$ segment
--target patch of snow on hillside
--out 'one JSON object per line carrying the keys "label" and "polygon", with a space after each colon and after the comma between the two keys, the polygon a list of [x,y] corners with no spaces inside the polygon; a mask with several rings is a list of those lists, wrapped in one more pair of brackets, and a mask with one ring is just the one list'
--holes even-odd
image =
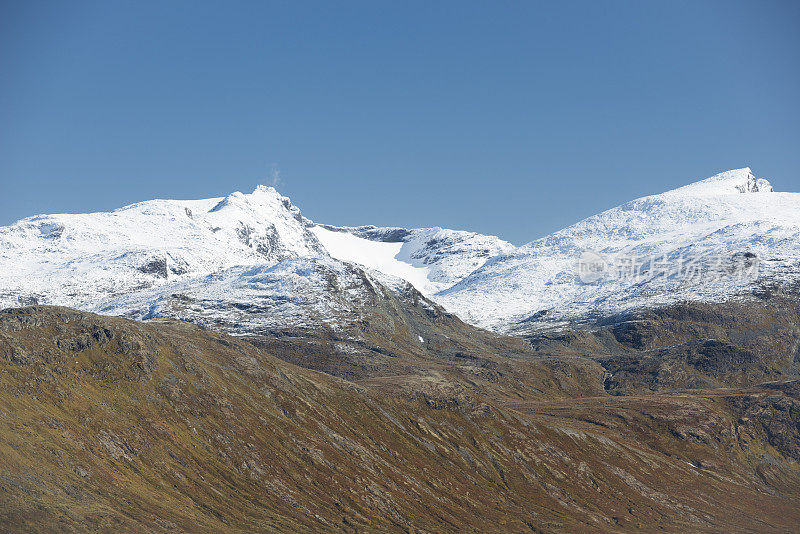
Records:
{"label": "patch of snow on hillside", "polygon": [[397,259],[403,246],[403,242],[390,242],[374,241],[360,237],[347,232],[329,230],[319,226],[315,226],[310,229],[332,257],[342,261],[353,262],[389,275],[401,278],[409,282],[420,292],[427,295],[432,293],[436,290],[428,280],[429,269],[425,267],[417,267]]}
{"label": "patch of snow on hillside", "polygon": [[[494,236],[488,236],[472,232],[444,229],[439,227],[411,229],[392,227],[363,226],[357,227],[339,227],[320,225],[320,229],[335,233],[334,239],[345,239],[341,234],[351,235],[370,242],[395,245],[391,250],[393,259],[419,269],[426,269],[426,281],[410,278],[404,278],[425,294],[429,295],[448,288],[482,266],[493,257],[515,251],[515,246]],[[361,242],[359,250],[355,256],[342,255],[362,264],[370,266],[376,263],[385,263],[381,260],[370,260],[372,250],[384,254],[389,248],[370,248],[368,243]],[[403,277],[403,272],[410,272],[403,268],[390,273]],[[416,276],[420,271],[411,271],[410,276]]]}

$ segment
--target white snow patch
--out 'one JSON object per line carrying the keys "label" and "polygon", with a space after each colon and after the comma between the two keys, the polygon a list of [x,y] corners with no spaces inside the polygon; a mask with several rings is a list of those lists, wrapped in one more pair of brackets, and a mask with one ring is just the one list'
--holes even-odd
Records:
{"label": "white snow patch", "polygon": [[342,261],[353,262],[389,275],[401,278],[412,284],[417,290],[426,295],[432,294],[436,289],[428,279],[429,269],[425,267],[417,267],[397,259],[403,246],[403,242],[386,242],[374,241],[356,236],[347,232],[332,231],[315,225],[311,230],[330,255],[334,258]]}

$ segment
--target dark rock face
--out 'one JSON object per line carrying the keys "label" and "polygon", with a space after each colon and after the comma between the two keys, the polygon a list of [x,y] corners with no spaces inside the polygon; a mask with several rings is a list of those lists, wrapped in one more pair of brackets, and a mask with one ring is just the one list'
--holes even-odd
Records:
{"label": "dark rock face", "polygon": [[139,271],[146,274],[151,274],[161,278],[167,278],[168,272],[167,262],[165,258],[160,259],[153,259],[138,268]]}
{"label": "dark rock face", "polygon": [[188,265],[182,260],[177,261],[168,254],[160,258],[152,258],[137,268],[138,271],[147,274],[153,275],[157,277],[165,279],[171,275],[182,275],[188,273]]}
{"label": "dark rock face", "polygon": [[590,327],[540,335],[530,338],[537,353],[582,355],[601,363],[610,375],[606,380],[606,390],[614,393],[728,386],[743,387],[773,380],[783,380],[800,376],[797,356],[800,345],[800,297],[794,292],[772,291],[762,297],[724,303],[686,303],[655,310],[646,310],[602,320]]}
{"label": "dark rock face", "polygon": [[738,395],[731,395],[726,399],[733,412],[738,418],[735,423],[736,433],[741,446],[748,450],[761,444],[766,443],[787,457],[800,462],[800,381],[764,384],[768,392],[754,392]]}
{"label": "dark rock face", "polygon": [[277,257],[280,247],[280,239],[274,226],[270,226],[263,235],[254,231],[250,226],[240,223],[236,230],[237,235],[240,241],[245,245],[253,249],[265,258],[270,259]]}
{"label": "dark rock face", "polygon": [[760,364],[758,356],[749,351],[727,342],[712,340],[707,340],[702,342],[700,346],[688,352],[686,360],[687,364],[705,374],[718,375],[725,375],[735,372],[745,371]]}
{"label": "dark rock face", "polygon": [[403,242],[412,233],[408,229],[396,227],[378,227],[370,225],[348,228],[343,228],[327,225],[320,225],[321,227],[331,231],[342,232],[348,232],[354,235],[375,241],[386,242]]}

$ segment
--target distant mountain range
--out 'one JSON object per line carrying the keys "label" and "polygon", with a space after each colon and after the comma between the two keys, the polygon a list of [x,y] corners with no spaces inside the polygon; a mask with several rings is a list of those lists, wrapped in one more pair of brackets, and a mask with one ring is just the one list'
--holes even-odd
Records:
{"label": "distant mountain range", "polygon": [[[684,300],[717,301],[740,296],[765,283],[790,283],[800,277],[800,193],[774,193],[770,184],[746,168],[726,172],[672,191],[634,200],[518,248],[496,237],[439,228],[410,229],[367,226],[342,228],[312,222],[274,188],[259,186],[251,194],[234,193],[224,198],[191,201],[155,200],[138,203],[108,213],[37,215],[0,229],[0,306],[52,304],[138,319],[173,316],[245,334],[259,329],[325,323],[335,326],[356,319],[371,285],[397,291],[408,285],[469,323],[500,332],[530,332],[637,308],[663,305]],[[587,254],[594,273],[589,281],[578,270]]]}

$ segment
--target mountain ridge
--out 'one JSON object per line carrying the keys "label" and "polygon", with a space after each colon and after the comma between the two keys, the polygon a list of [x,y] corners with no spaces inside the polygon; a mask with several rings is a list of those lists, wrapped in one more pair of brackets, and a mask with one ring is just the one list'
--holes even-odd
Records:
{"label": "mountain ridge", "polygon": [[[309,320],[330,323],[357,313],[358,303],[335,288],[348,287],[347,272],[360,269],[375,283],[397,290],[409,282],[427,297],[472,324],[504,333],[558,327],[566,323],[640,307],[664,306],[681,299],[718,300],[745,295],[760,283],[800,279],[796,257],[800,256],[800,194],[776,193],[767,180],[757,178],[748,167],[725,172],[660,194],[635,199],[519,247],[492,236],[440,228],[338,227],[310,221],[289,199],[270,186],[259,186],[251,193],[235,192],[224,197],[201,200],[152,200],[129,205],[107,213],[36,215],[0,229],[0,307],[40,302],[138,318],[152,318],[169,310],[160,304],[180,294],[206,303],[205,312],[269,303],[271,327],[283,321],[288,326]],[[672,272],[660,278],[581,280],[575,266],[588,251],[608,274],[617,261],[641,261],[644,273],[652,273],[657,255],[669,262],[707,262],[721,258],[733,266],[757,264],[755,279],[739,280],[734,276],[719,276],[689,284]],[[307,276],[294,300],[285,290],[300,287],[294,281]],[[735,267],[717,266],[718,274]]]}
{"label": "mountain ridge", "polygon": [[[439,294],[437,300],[469,322],[487,328],[508,332],[539,327],[551,327],[571,321],[612,314],[637,307],[657,307],[683,300],[717,301],[745,295],[763,283],[790,282],[800,278],[800,266],[795,258],[800,257],[800,194],[771,192],[767,181],[758,182],[749,168],[724,173],[665,193],[639,198],[585,219],[569,227],[524,245],[511,254],[496,257],[452,287]],[[607,276],[587,282],[580,279],[578,269],[584,253],[589,253]],[[637,267],[640,272],[620,273],[614,270]],[[662,273],[655,271],[657,260],[666,266]],[[739,277],[740,272],[756,271],[751,278]],[[698,274],[693,277],[685,273],[692,266]],[[537,314],[542,317],[542,321],[528,321]],[[754,191],[760,185],[765,192]]]}

